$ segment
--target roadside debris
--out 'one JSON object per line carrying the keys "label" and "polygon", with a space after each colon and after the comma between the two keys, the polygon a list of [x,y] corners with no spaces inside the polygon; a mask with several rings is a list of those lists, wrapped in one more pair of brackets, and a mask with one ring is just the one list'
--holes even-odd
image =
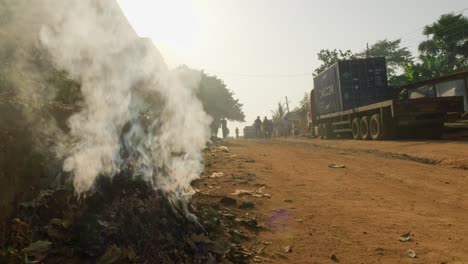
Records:
{"label": "roadside debris", "polygon": [[385,250],[383,248],[379,247],[380,248],[377,248],[374,250],[375,254],[380,255],[384,255],[385,254]]}
{"label": "roadside debris", "polygon": [[240,197],[248,196],[252,196],[256,198],[263,198],[263,197],[267,198],[271,198],[271,195],[266,193],[262,193],[265,188],[265,186],[262,186],[264,187],[260,187],[257,191],[246,190],[240,189],[234,190],[236,191],[232,194],[234,195],[238,195]]}
{"label": "roadside debris", "polygon": [[52,242],[39,240],[39,241],[33,243],[27,247],[22,250],[22,251],[25,255],[26,258],[29,259],[29,257],[33,257],[35,261],[39,262],[43,260],[48,254],[51,248],[52,244]]}
{"label": "roadside debris", "polygon": [[113,245],[109,247],[103,256],[99,259],[98,264],[111,264],[116,262],[120,259],[122,255],[122,251],[117,245],[113,244]]}
{"label": "roadside debris", "polygon": [[255,206],[256,205],[252,202],[243,202],[239,207],[239,209],[253,209]]}
{"label": "roadside debris", "polygon": [[244,161],[247,163],[253,163],[256,161],[252,159],[249,159]]}
{"label": "roadside debris", "polygon": [[209,176],[209,178],[213,178],[214,179],[223,177],[225,175],[221,172],[213,172],[215,173],[211,173],[213,174]]}
{"label": "roadside debris", "polygon": [[416,256],[417,256],[415,251],[411,249],[409,249],[406,251],[406,255],[410,258],[416,258]]}
{"label": "roadside debris", "polygon": [[228,197],[223,197],[220,201],[220,203],[224,205],[225,206],[232,206],[236,205],[237,201],[238,200]]}
{"label": "roadside debris", "polygon": [[219,146],[215,149],[222,152],[229,152],[230,150],[228,147],[224,146]]}
{"label": "roadside debris", "polygon": [[256,253],[259,255],[262,255],[263,254],[265,249],[267,246],[266,245],[262,245],[257,251],[256,249]]}
{"label": "roadside debris", "polygon": [[292,251],[292,246],[288,245],[281,248],[281,250],[285,253],[291,253]]}
{"label": "roadside debris", "polygon": [[331,164],[327,167],[332,168],[336,168],[334,169],[339,168],[347,168],[346,165],[338,164]]}
{"label": "roadside debris", "polygon": [[[56,189],[42,191],[33,201],[22,204],[16,213],[18,217],[7,229],[4,236],[7,240],[1,242],[8,248],[12,248],[11,253],[0,255],[0,263],[35,263],[100,263],[104,264],[135,263],[249,263],[255,255],[254,249],[243,248],[240,243],[244,240],[250,240],[249,236],[238,230],[233,219],[223,215],[210,205],[198,205],[188,204],[184,201],[174,200],[153,188],[151,184],[140,180],[133,180],[121,173],[112,179],[100,177],[96,183],[95,192],[78,198],[72,189]],[[26,234],[33,243],[19,244],[16,234]],[[247,219],[242,226],[251,226],[254,231],[257,227],[256,220]],[[233,198],[225,197],[224,203],[235,203]]]}
{"label": "roadside debris", "polygon": [[411,232],[407,232],[409,233],[406,233],[402,235],[399,237],[399,241],[403,242],[407,242],[411,240]]}
{"label": "roadside debris", "polygon": [[333,254],[334,255],[331,255],[330,259],[335,262],[339,263],[340,262],[337,257],[337,256]]}

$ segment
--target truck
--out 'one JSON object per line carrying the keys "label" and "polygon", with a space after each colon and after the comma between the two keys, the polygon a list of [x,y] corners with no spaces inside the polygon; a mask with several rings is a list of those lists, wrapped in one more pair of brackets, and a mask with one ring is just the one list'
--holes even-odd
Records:
{"label": "truck", "polygon": [[427,80],[406,84],[399,87],[400,92],[409,98],[432,97],[441,97],[462,96],[464,99],[464,107],[463,112],[449,112],[449,121],[454,122],[464,120],[468,120],[468,71],[462,71],[456,73],[450,74]]}
{"label": "truck", "polygon": [[351,137],[356,140],[386,140],[404,136],[412,136],[428,138],[440,138],[443,132],[444,124],[448,112],[456,112],[463,111],[464,106],[463,97],[459,96],[411,98],[407,97],[399,98],[398,89],[391,88],[388,84],[386,62],[385,58],[365,58],[339,61],[314,78],[314,87],[308,97],[308,126],[311,136],[324,139],[341,138]]}

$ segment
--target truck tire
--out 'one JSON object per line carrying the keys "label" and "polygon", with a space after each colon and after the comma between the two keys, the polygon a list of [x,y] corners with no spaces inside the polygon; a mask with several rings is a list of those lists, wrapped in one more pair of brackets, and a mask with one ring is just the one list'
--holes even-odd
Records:
{"label": "truck tire", "polygon": [[369,129],[370,135],[373,140],[381,140],[385,139],[385,133],[380,114],[375,114],[370,118]]}
{"label": "truck tire", "polygon": [[359,118],[357,117],[352,120],[352,135],[354,140],[359,140],[361,139],[360,134],[360,129]]}
{"label": "truck tire", "polygon": [[370,135],[369,122],[369,118],[368,116],[364,116],[361,118],[360,125],[360,133],[362,140],[369,140],[371,139]]}

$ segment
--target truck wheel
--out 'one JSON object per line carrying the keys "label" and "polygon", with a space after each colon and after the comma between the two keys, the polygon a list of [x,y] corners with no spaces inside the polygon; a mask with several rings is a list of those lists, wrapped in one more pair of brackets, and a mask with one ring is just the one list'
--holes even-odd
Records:
{"label": "truck wheel", "polygon": [[352,124],[352,135],[354,140],[359,140],[360,138],[360,130],[359,117],[358,119],[357,117],[353,119]]}
{"label": "truck wheel", "polygon": [[384,133],[384,128],[382,125],[381,119],[381,115],[379,114],[375,114],[371,117],[370,121],[369,126],[370,135],[373,140],[383,140],[385,136],[384,137],[385,131]]}
{"label": "truck wheel", "polygon": [[361,137],[363,140],[367,140],[371,139],[370,135],[369,126],[369,117],[367,116],[365,116],[361,118],[360,125],[360,133]]}

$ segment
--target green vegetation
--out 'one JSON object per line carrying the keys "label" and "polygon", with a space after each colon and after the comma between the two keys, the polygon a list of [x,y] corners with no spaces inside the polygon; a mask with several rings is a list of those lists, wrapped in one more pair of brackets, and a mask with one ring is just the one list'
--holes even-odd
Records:
{"label": "green vegetation", "polygon": [[187,76],[196,76],[200,78],[196,92],[197,97],[201,102],[206,113],[212,117],[213,119],[211,126],[212,133],[216,135],[220,126],[222,117],[232,121],[236,121],[245,122],[245,115],[242,110],[242,104],[235,97],[233,91],[229,90],[223,80],[220,79],[216,76],[211,76],[202,71],[191,69],[185,65],[178,68],[178,70],[188,73]]}
{"label": "green vegetation", "polygon": [[318,74],[339,60],[344,60],[353,58],[378,57],[385,57],[387,60],[389,84],[392,86],[399,86],[411,82],[429,79],[464,70],[468,70],[468,17],[458,14],[445,14],[432,24],[424,27],[423,34],[427,39],[421,42],[418,47],[419,55],[415,59],[407,47],[402,47],[401,39],[391,40],[384,39],[372,44],[369,48],[355,54],[351,51],[331,50],[324,49],[317,54],[321,64],[315,71],[314,75]]}
{"label": "green vegetation", "polygon": [[285,108],[283,103],[279,102],[278,101],[277,107],[276,109],[272,111],[272,116],[273,124],[276,125],[281,125],[283,119],[287,112]]}

